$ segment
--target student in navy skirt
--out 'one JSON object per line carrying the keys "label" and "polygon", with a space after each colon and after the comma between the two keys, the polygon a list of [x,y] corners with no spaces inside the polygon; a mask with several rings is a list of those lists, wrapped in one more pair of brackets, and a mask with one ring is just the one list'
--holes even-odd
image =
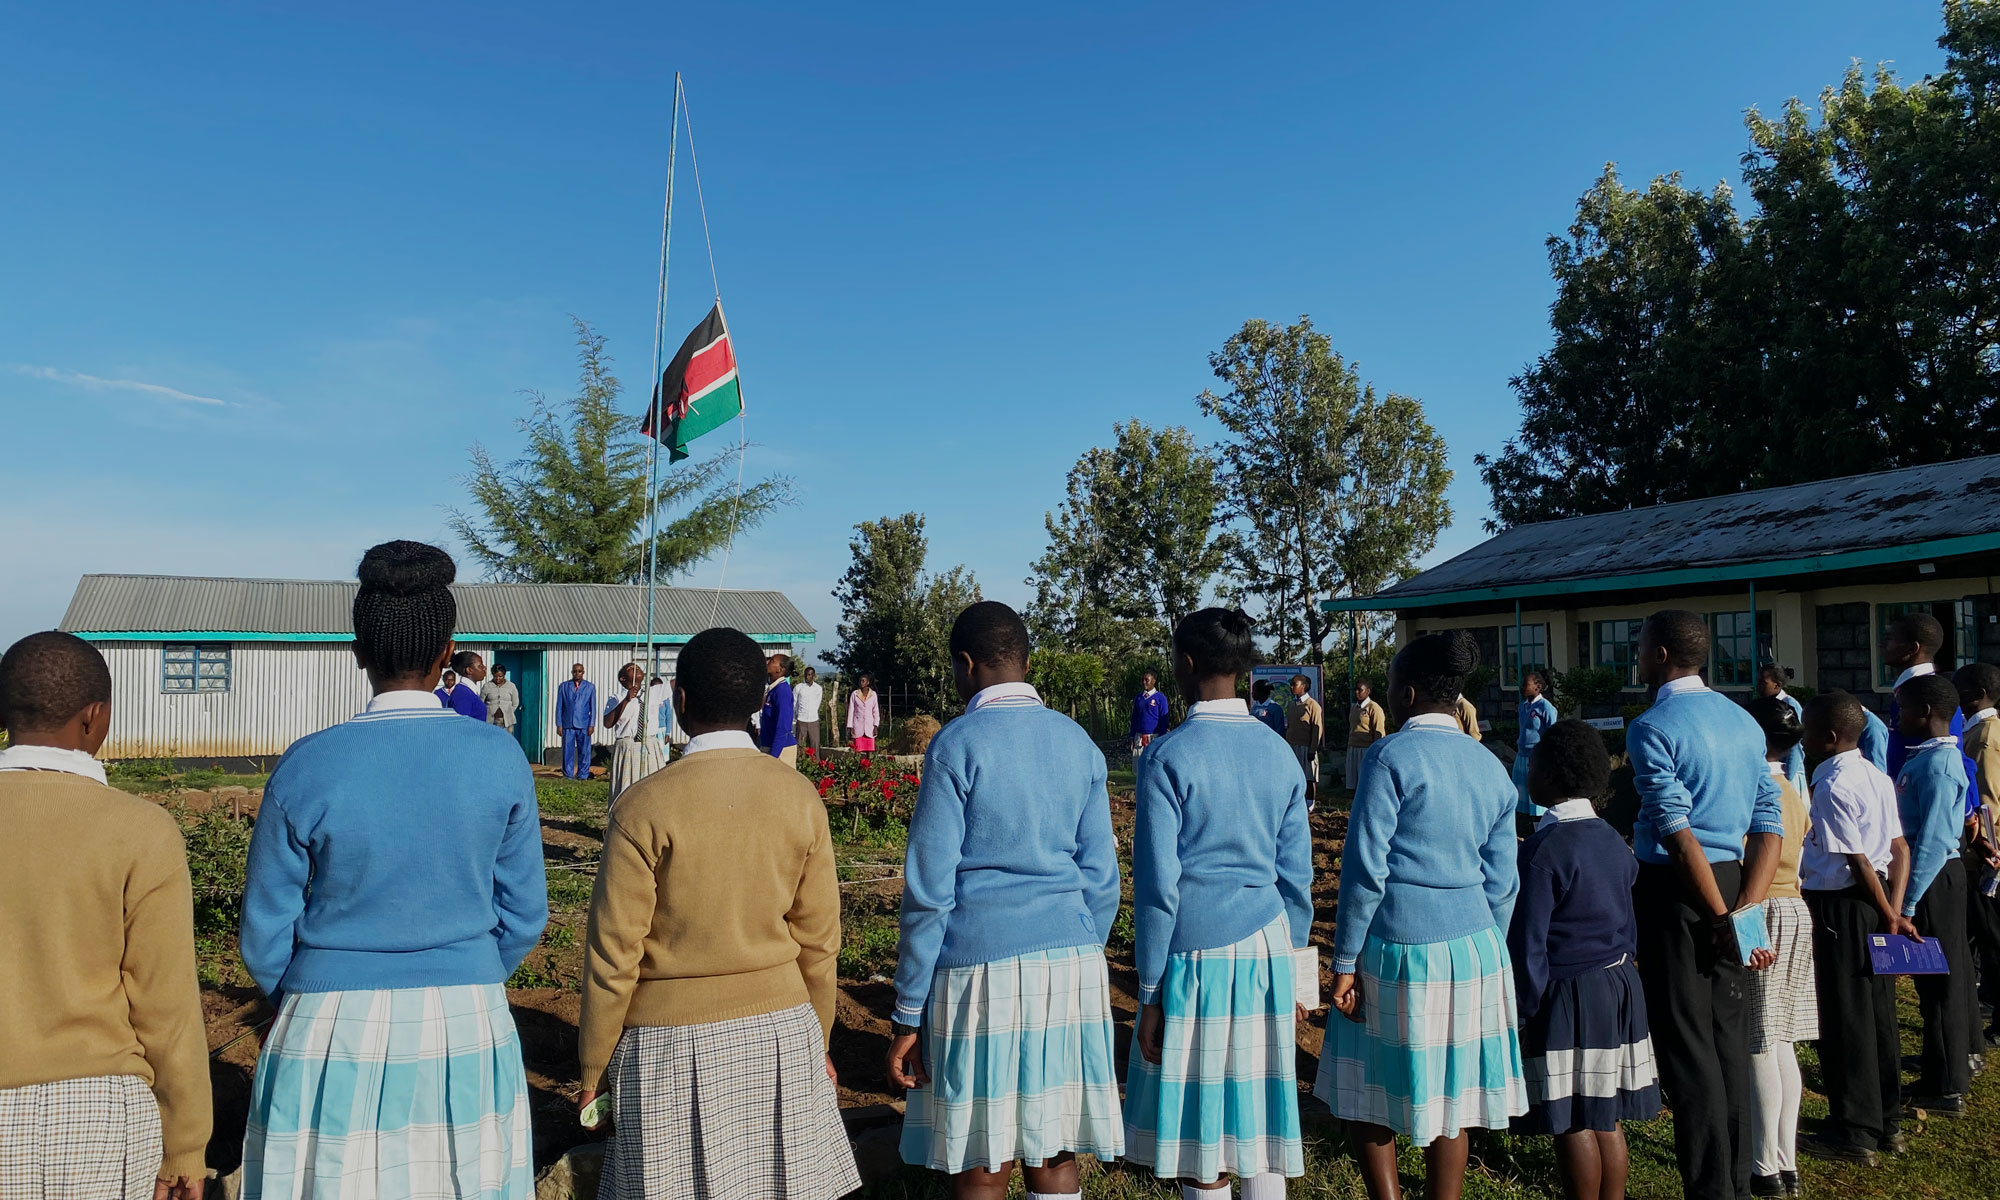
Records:
{"label": "student in navy skirt", "polygon": [[1527,781],[1529,794],[1545,814],[1519,851],[1520,889],[1509,932],[1522,1024],[1522,1049],[1531,1111],[1513,1124],[1522,1132],[1552,1134],[1567,1200],[1623,1200],[1629,1162],[1621,1121],[1652,1119],[1661,1107],[1643,991],[1634,962],[1637,929],[1630,895],[1638,864],[1620,836],[1598,814],[1610,791],[1610,763],[1601,733],[1579,720],[1552,724],[1541,736]]}

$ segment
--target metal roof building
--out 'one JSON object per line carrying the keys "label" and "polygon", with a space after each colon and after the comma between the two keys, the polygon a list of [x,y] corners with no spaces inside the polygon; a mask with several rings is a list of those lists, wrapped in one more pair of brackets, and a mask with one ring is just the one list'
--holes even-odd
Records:
{"label": "metal roof building", "polygon": [[1512,692],[1521,667],[1543,665],[1560,671],[1587,664],[1625,670],[1630,688],[1639,687],[1631,666],[1639,618],[1662,607],[1688,608],[1707,614],[1713,646],[1708,677],[1713,687],[1749,689],[1764,662],[1790,667],[1799,684],[1885,697],[1894,678],[1880,660],[1881,637],[1894,617],[1915,609],[1933,613],[1948,631],[1942,664],[2000,657],[2000,610],[1993,587],[2000,570],[2000,456],[1989,456],[1519,526],[1372,596],[1327,601],[1327,611],[1388,611],[1396,613],[1399,638],[1454,626],[1472,629],[1486,661],[1501,667],[1500,688]]}
{"label": "metal roof building", "polygon": [[[299,737],[346,719],[366,704],[369,686],[351,656],[353,581],[306,581],[137,575],[83,576],[59,628],[99,645],[114,673],[114,713],[106,757],[273,758]],[[457,584],[458,644],[505,668],[522,693],[521,741],[538,761],[561,743],[554,725],[554,688],[579,661],[607,700],[619,666],[643,657],[646,591],[641,585]],[[654,592],[655,670],[670,677],[680,644],[712,624],[740,629],[769,650],[791,653],[815,640],[815,630],[789,599],[779,592],[661,588]]]}

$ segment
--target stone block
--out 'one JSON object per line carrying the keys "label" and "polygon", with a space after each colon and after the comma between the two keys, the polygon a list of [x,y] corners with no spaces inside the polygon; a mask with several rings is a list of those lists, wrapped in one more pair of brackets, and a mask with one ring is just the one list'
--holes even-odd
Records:
{"label": "stone block", "polygon": [[603,1164],[604,1143],[593,1142],[577,1146],[543,1172],[536,1184],[535,1200],[592,1200],[596,1197]]}

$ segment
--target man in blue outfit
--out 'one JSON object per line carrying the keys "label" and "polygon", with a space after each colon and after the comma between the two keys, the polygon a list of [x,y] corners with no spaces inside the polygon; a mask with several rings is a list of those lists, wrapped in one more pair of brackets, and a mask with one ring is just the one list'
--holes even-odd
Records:
{"label": "man in blue outfit", "polygon": [[795,703],[788,676],[791,663],[788,654],[772,654],[767,660],[767,686],[764,704],[759,717],[759,745],[768,754],[788,764],[796,763]]}
{"label": "man in blue outfit", "polygon": [[556,712],[563,748],[564,776],[576,779],[589,779],[591,768],[591,737],[596,718],[596,691],[593,683],[586,681],[584,664],[573,664],[570,680],[558,686],[556,697]]}
{"label": "man in blue outfit", "polygon": [[1168,707],[1165,697],[1156,689],[1156,676],[1150,671],[1142,677],[1142,690],[1134,701],[1130,725],[1131,748],[1135,757],[1142,752],[1154,737],[1167,731]]}

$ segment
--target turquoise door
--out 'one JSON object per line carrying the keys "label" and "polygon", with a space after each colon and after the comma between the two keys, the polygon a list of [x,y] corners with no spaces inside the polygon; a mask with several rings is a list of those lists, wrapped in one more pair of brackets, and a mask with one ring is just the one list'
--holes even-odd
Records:
{"label": "turquoise door", "polygon": [[544,677],[544,654],[538,650],[507,650],[494,653],[495,664],[506,668],[509,678],[517,685],[521,698],[521,708],[515,733],[530,762],[540,763],[546,745]]}

